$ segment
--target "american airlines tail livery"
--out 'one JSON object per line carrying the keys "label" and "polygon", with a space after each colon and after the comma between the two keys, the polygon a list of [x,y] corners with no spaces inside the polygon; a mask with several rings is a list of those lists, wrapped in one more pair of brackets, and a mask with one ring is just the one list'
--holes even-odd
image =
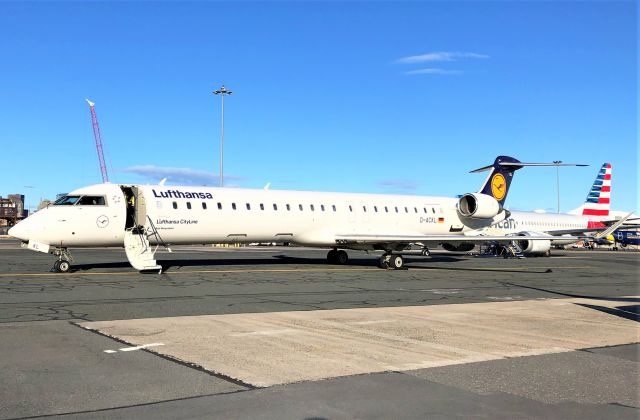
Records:
{"label": "american airlines tail livery", "polygon": [[[80,188],[66,195],[47,208],[37,212],[12,228],[8,234],[21,240],[25,248],[55,255],[54,271],[65,272],[70,269],[72,258],[68,248],[95,247],[124,247],[129,261],[136,270],[161,270],[154,257],[158,246],[177,244],[248,243],[259,242],[290,242],[305,246],[330,248],[327,258],[330,263],[345,264],[349,258],[344,249],[384,251],[379,263],[381,267],[399,269],[404,263],[401,252],[413,243],[456,243],[460,241],[476,243],[492,240],[505,241],[505,236],[467,237],[467,233],[502,222],[511,214],[503,208],[515,171],[525,166],[557,166],[543,163],[524,163],[507,156],[498,156],[494,163],[472,172],[491,171],[479,192],[464,194],[459,198],[420,196],[288,191],[153,185],[101,184]],[[528,241],[548,240],[548,236],[529,235]]]}
{"label": "american airlines tail livery", "polygon": [[[637,219],[630,219],[631,213],[625,215],[621,212],[610,212],[610,205],[612,164],[604,163],[598,173],[588,193],[583,205],[567,213],[547,213],[514,211],[510,212],[510,216],[490,226],[479,230],[478,234],[501,235],[514,235],[523,236],[518,242],[524,255],[550,255],[551,245],[566,245],[576,242],[574,235],[599,232],[607,234],[603,237],[596,235],[590,237],[595,241],[599,243],[607,237],[610,244],[613,240],[611,233],[626,222],[626,226],[638,226]],[[454,246],[444,243],[444,249],[468,251],[474,248],[475,244],[470,242],[465,242]],[[548,235],[548,241],[528,241],[528,236]]]}

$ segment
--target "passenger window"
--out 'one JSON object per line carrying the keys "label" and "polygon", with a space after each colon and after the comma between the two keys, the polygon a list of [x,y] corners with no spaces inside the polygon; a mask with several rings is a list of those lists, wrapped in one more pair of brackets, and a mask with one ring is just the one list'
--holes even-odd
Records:
{"label": "passenger window", "polygon": [[103,196],[82,196],[78,202],[75,204],[80,205],[105,205],[105,200]]}
{"label": "passenger window", "polygon": [[388,213],[388,208],[386,205],[384,208],[386,213]]}
{"label": "passenger window", "polygon": [[435,208],[432,208],[432,209],[433,214],[437,213],[435,212]]}
{"label": "passenger window", "polygon": [[416,213],[418,213],[418,211],[417,207],[414,207],[415,214]]}
{"label": "passenger window", "polygon": [[207,208],[207,204],[204,202],[202,202],[202,207],[205,211]]}
{"label": "passenger window", "polygon": [[314,206],[312,203],[310,206],[311,211],[314,211]]}
{"label": "passenger window", "polygon": [[277,204],[274,203],[273,206],[274,211],[277,211]]}
{"label": "passenger window", "polygon": [[290,205],[288,204],[286,204],[286,208],[289,212],[290,210]]}
{"label": "passenger window", "polygon": [[177,209],[178,207],[177,202],[174,201],[173,204],[173,209]]}
{"label": "passenger window", "polygon": [[405,213],[408,213],[408,208],[407,207],[403,208],[405,209]]}
{"label": "passenger window", "polygon": [[263,203],[259,203],[261,204],[259,205],[261,210],[264,210],[264,204]]}
{"label": "passenger window", "polygon": [[350,212],[354,211],[353,210],[351,205],[348,206]]}
{"label": "passenger window", "polygon": [[217,208],[221,210],[222,208],[222,203],[218,202],[217,204]]}
{"label": "passenger window", "polygon": [[188,202],[186,204],[187,209],[191,209],[191,204],[192,203]]}
{"label": "passenger window", "polygon": [[334,205],[332,205],[332,208],[335,213],[336,211],[336,206]]}
{"label": "passenger window", "polygon": [[424,208],[423,208],[425,215],[427,212],[427,211],[426,207]]}
{"label": "passenger window", "polygon": [[395,212],[398,213],[399,211],[398,212],[398,207],[395,207]]}
{"label": "passenger window", "polygon": [[367,212],[366,206],[363,206],[363,211],[366,212]]}
{"label": "passenger window", "polygon": [[232,209],[235,210],[236,210],[236,203],[232,203]]}
{"label": "passenger window", "polygon": [[247,210],[251,210],[251,208],[250,203],[246,203],[246,208]]}
{"label": "passenger window", "polygon": [[302,211],[303,211],[303,205],[301,204],[299,204],[299,210]]}
{"label": "passenger window", "polygon": [[322,205],[320,206],[321,210],[321,211],[325,211],[325,209],[324,205]]}

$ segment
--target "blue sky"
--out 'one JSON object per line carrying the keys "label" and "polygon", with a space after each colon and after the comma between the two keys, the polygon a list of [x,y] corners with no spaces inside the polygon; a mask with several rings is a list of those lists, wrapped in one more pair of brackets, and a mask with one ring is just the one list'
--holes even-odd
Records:
{"label": "blue sky", "polygon": [[[23,192],[33,208],[41,198],[101,181],[86,98],[95,100],[112,182],[155,182],[166,174],[170,183],[203,182],[210,172],[211,184],[218,183],[220,100],[210,92],[224,84],[235,93],[225,101],[225,175],[229,185],[260,188],[268,182],[275,189],[401,193],[451,196],[477,190],[485,176],[467,172],[489,163],[502,154],[531,162],[565,161],[591,164],[589,168],[561,168],[561,209],[565,211],[581,205],[602,162],[613,163],[613,208],[628,210],[637,208],[637,11],[635,2],[363,2],[0,2],[0,81],[0,140],[4,150],[0,176],[0,194]],[[555,168],[527,168],[518,172],[506,204],[513,209],[556,209]]]}

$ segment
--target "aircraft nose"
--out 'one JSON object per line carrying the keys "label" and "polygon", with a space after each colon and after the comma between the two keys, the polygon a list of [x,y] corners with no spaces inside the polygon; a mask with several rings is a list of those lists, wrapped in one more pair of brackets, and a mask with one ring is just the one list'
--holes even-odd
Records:
{"label": "aircraft nose", "polygon": [[23,241],[28,241],[28,228],[24,225],[26,225],[25,221],[19,223],[13,227],[9,229],[8,234],[13,237],[17,238]]}

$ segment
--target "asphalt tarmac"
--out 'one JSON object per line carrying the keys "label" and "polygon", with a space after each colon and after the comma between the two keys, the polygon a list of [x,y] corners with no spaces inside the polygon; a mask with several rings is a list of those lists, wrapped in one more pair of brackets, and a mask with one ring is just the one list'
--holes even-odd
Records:
{"label": "asphalt tarmac", "polygon": [[[555,251],[551,258],[502,259],[469,257],[463,254],[437,253],[432,257],[406,256],[407,270],[393,271],[376,268],[376,257],[353,251],[348,266],[327,265],[324,251],[285,247],[240,248],[176,247],[173,253],[157,253],[164,274],[139,274],[130,267],[122,250],[91,249],[74,251],[75,262],[71,273],[49,273],[54,257],[21,249],[13,239],[0,242],[0,419],[59,415],[71,418],[230,418],[299,419],[405,418],[638,418],[640,403],[638,395],[639,358],[638,281],[640,254],[633,252]],[[362,342],[375,333],[395,342],[396,336],[376,323],[384,312],[426,308],[441,316],[470,313],[470,304],[478,304],[490,312],[510,310],[519,317],[513,335],[525,331],[533,353],[501,352],[494,347],[505,340],[488,340],[482,329],[492,327],[480,317],[464,336],[456,324],[441,324],[433,336],[418,330],[429,321],[414,323],[396,317],[393,332],[404,339],[386,347],[389,355],[407,350],[407,340],[421,340],[420,345],[463,346],[468,349],[490,345],[484,354],[496,355],[492,360],[431,364],[426,368],[371,369],[369,373],[324,375],[327,379],[260,382],[260,370],[247,364],[248,380],[231,370],[206,367],[221,358],[211,356],[229,340],[215,334],[212,325],[231,325],[229,315],[246,327],[263,322],[279,322],[285,313],[308,315],[315,323],[341,309],[370,309],[358,328],[337,334],[321,327],[311,332],[314,342],[291,345],[287,335],[301,324],[231,332],[244,340],[257,336],[262,340],[233,350],[238,356],[251,353],[254,360],[269,359],[272,349],[291,349],[291,360],[321,358],[330,364],[317,366],[317,370],[349,371],[349,358],[328,358],[332,337],[355,358]],[[544,309],[550,330],[535,330],[544,321],[526,312],[556,302],[574,312]],[[552,349],[560,335],[587,330],[571,340],[576,345]],[[171,325],[193,325],[193,331],[171,345],[168,341],[188,328],[170,329]],[[590,347],[615,327],[619,333],[601,342],[614,344]],[[146,322],[145,329],[137,329],[131,322]],[[531,344],[531,336],[539,336],[541,345]],[[447,342],[457,335],[465,342]],[[274,373],[269,367],[263,377]]]}

